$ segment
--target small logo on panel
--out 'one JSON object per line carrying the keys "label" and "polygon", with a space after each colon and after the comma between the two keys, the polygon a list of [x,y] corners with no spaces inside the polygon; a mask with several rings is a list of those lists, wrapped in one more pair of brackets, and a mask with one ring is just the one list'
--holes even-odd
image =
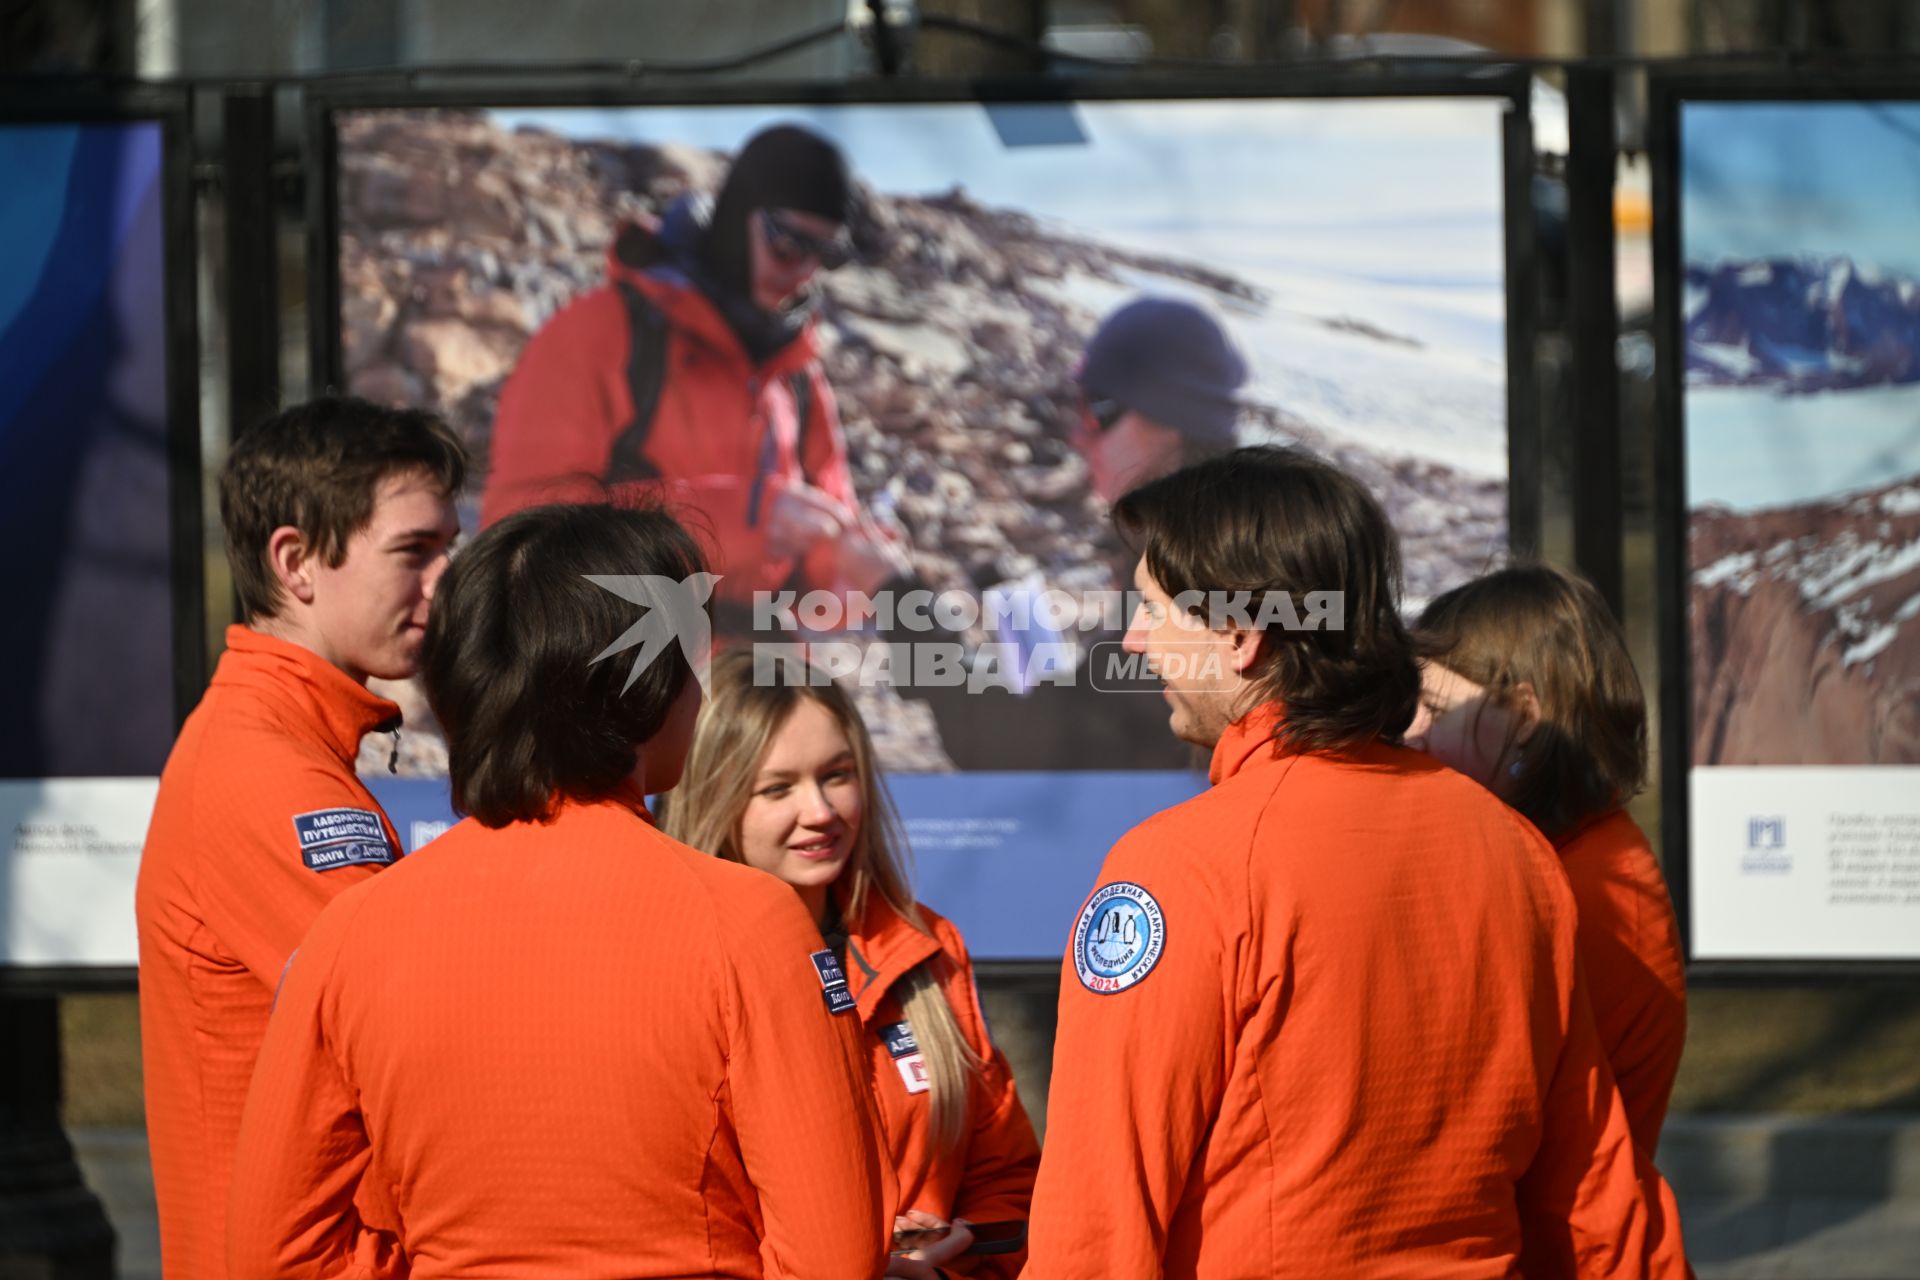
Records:
{"label": "small logo on panel", "polygon": [[1747,821],[1745,847],[1741,862],[1741,870],[1746,873],[1763,874],[1778,874],[1790,872],[1792,863],[1786,840],[1786,822],[1784,816],[1750,816]]}

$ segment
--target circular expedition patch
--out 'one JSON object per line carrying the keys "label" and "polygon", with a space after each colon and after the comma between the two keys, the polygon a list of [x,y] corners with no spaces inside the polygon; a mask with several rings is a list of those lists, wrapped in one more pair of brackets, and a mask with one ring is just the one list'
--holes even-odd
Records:
{"label": "circular expedition patch", "polygon": [[1163,956],[1166,928],[1163,912],[1155,898],[1142,886],[1129,882],[1117,882],[1100,887],[1090,898],[1078,920],[1072,940],[1072,954],[1076,972],[1084,987],[1098,994],[1116,994],[1142,981]]}

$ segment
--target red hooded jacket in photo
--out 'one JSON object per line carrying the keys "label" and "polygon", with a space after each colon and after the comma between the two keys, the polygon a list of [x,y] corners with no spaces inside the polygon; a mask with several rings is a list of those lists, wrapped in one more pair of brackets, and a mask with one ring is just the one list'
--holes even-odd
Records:
{"label": "red hooded jacket in photo", "polygon": [[658,495],[708,549],[720,600],[746,603],[756,591],[777,591],[796,573],[807,586],[834,587],[833,546],[821,543],[802,564],[767,547],[767,518],[780,489],[804,481],[852,507],[856,502],[837,407],[816,355],[814,319],[803,320],[786,343],[757,361],[711,298],[682,265],[691,216],[678,210],[658,232],[629,227],[609,253],[609,281],[571,301],[532,336],[501,393],[493,429],[481,515],[483,528],[520,509],[549,502],[619,500],[624,495]]}

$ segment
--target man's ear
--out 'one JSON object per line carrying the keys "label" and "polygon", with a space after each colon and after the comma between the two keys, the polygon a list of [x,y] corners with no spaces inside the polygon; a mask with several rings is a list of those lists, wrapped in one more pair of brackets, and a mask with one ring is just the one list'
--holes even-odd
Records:
{"label": "man's ear", "polygon": [[301,532],[293,526],[280,526],[270,534],[266,549],[268,563],[281,589],[291,598],[303,604],[312,604],[314,597],[314,571],[317,561]]}
{"label": "man's ear", "polygon": [[1513,741],[1516,746],[1526,743],[1533,735],[1540,724],[1542,716],[1540,701],[1534,688],[1529,682],[1521,682],[1510,691],[1506,700],[1515,725]]}
{"label": "man's ear", "polygon": [[1265,631],[1256,627],[1243,627],[1235,625],[1228,628],[1228,636],[1231,646],[1228,660],[1232,670],[1237,674],[1243,674],[1259,661],[1265,650]]}

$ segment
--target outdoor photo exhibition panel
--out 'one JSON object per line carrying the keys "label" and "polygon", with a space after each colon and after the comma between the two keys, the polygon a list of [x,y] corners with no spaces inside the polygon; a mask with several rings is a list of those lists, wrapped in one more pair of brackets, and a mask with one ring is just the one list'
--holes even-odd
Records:
{"label": "outdoor photo exhibition panel", "polygon": [[[1297,442],[1335,459],[1372,485],[1405,539],[1410,607],[1484,570],[1533,519],[1531,463],[1514,472],[1513,308],[1527,257],[1506,216],[1530,151],[1520,77],[1330,84],[1296,98],[1037,82],[1005,93],[891,90],[607,102],[553,91],[369,96],[337,88],[313,99],[317,383],[444,414],[474,451],[476,479],[461,503],[464,528],[479,529],[538,492],[576,498],[656,487],[713,548],[720,643],[796,645],[852,688],[874,733],[917,865],[919,895],[960,924],[979,956],[1053,959],[1108,847],[1131,826],[1204,788],[1206,761],[1171,739],[1161,690],[1121,651],[1134,565],[1108,525],[1074,373],[1103,318],[1147,296],[1194,304],[1243,356],[1250,372],[1227,428],[1242,442]],[[806,286],[782,333],[720,309],[728,251],[704,240],[717,196],[744,142],[777,123],[798,124],[839,146],[856,192],[845,239]],[[866,610],[839,544],[783,556],[764,526],[771,493],[791,479],[844,493],[860,530],[905,552],[889,609]],[[395,778],[383,744],[362,765],[411,847],[448,823],[444,752],[418,690],[397,688],[408,722]],[[747,365],[721,369],[730,337],[646,351],[667,325],[720,328],[777,353],[764,366],[808,385],[768,396]],[[845,452],[815,437],[824,401]],[[813,361],[791,359],[793,340],[813,342]]]}
{"label": "outdoor photo exhibition panel", "polygon": [[1662,365],[1666,423],[1662,477],[1667,851],[1692,961],[1733,967],[1920,962],[1920,250],[1912,211],[1920,205],[1920,100],[1854,80],[1844,88],[1804,76],[1793,83],[1657,81]]}
{"label": "outdoor photo exhibition panel", "polygon": [[182,712],[197,693],[204,665],[199,637],[197,384],[193,364],[193,246],[183,95],[145,89],[83,96],[43,89],[0,98],[0,389],[0,540],[13,549],[9,607],[0,616],[0,655],[8,671],[0,764],[0,978],[10,985],[59,982],[73,970],[125,977],[138,958],[133,923],[133,884],[158,778]]}

